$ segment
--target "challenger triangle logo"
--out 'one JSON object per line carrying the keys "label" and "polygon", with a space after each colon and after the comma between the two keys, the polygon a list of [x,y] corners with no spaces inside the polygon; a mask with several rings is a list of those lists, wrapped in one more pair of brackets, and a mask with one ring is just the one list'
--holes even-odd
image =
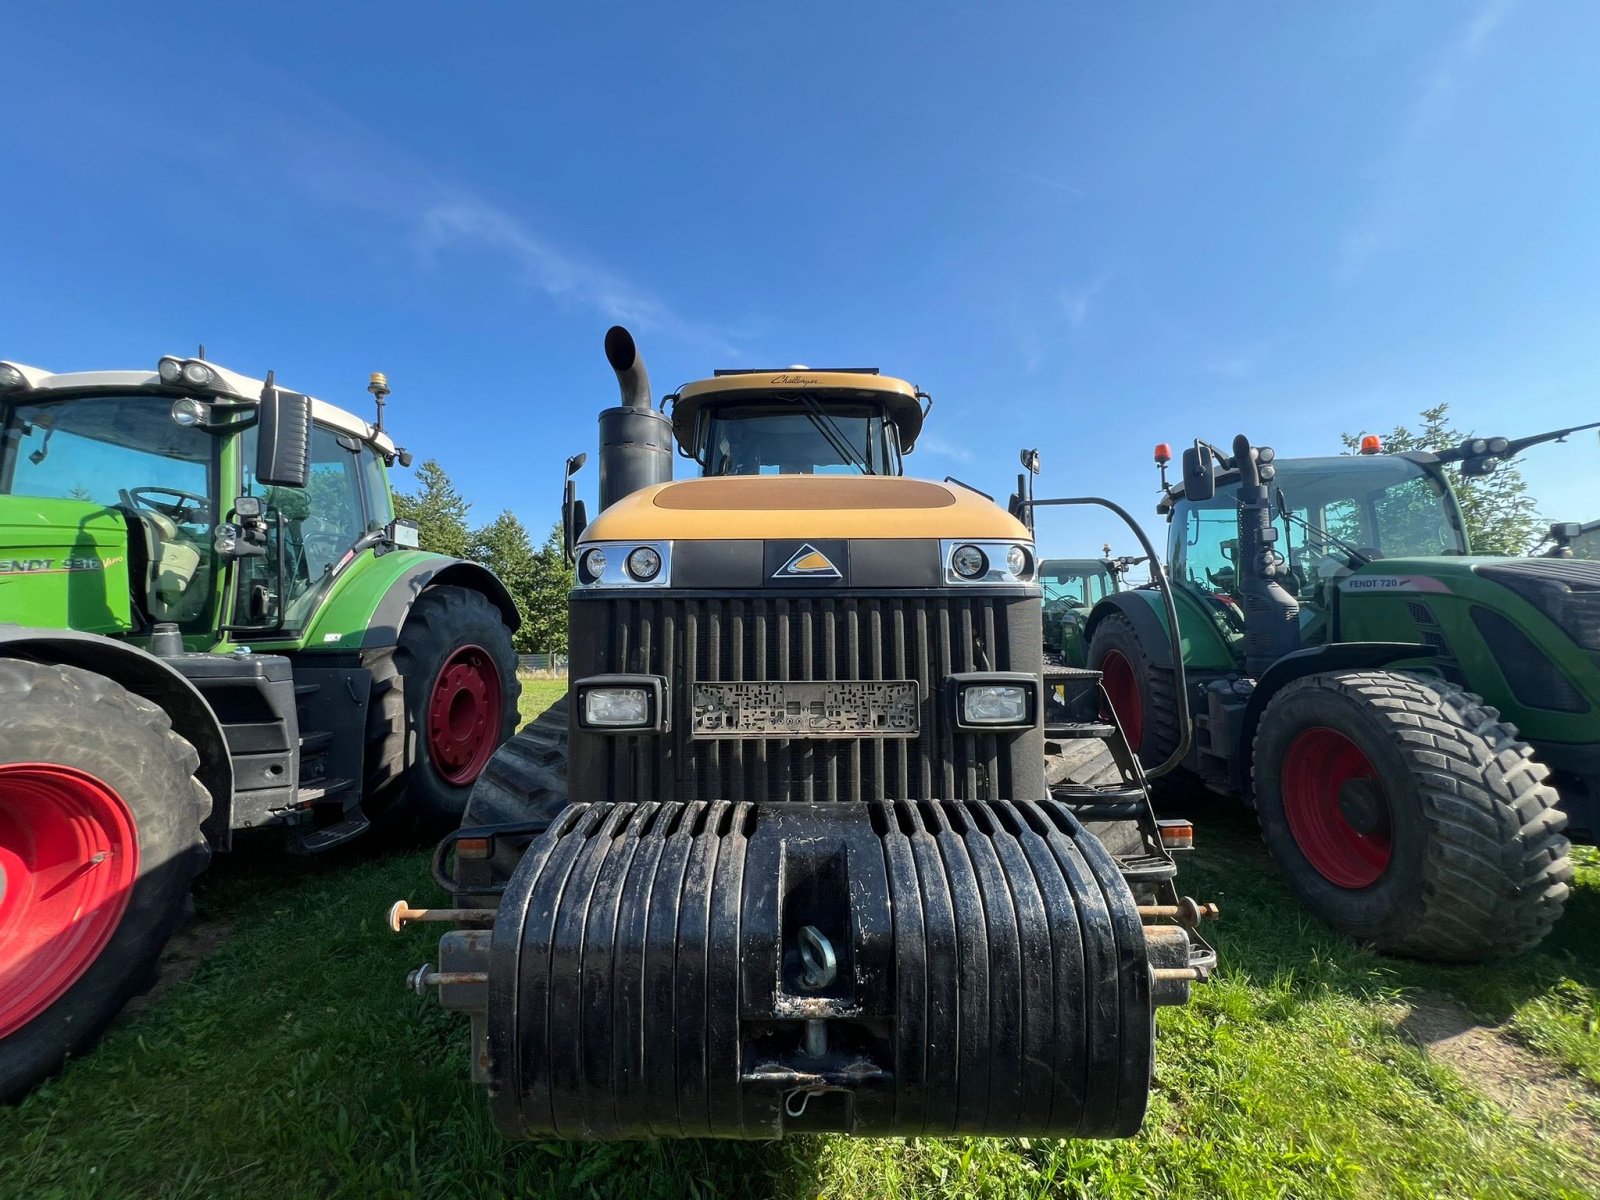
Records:
{"label": "challenger triangle logo", "polygon": [[829,558],[809,544],[803,544],[789,560],[773,574],[772,578],[822,578],[837,579],[842,578],[841,573]]}

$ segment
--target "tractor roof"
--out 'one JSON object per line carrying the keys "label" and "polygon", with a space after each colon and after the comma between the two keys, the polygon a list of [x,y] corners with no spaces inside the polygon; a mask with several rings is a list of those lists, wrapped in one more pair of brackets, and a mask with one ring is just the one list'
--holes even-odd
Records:
{"label": "tractor roof", "polygon": [[811,370],[803,368],[719,371],[713,377],[686,384],[672,397],[671,417],[675,439],[685,448],[693,445],[698,415],[707,404],[728,401],[749,402],[800,403],[805,396],[824,406],[868,403],[883,405],[898,431],[901,450],[910,452],[920,432],[926,411],[921,393],[907,381],[879,374],[876,368]]}
{"label": "tractor roof", "polygon": [[[164,397],[197,396],[224,396],[235,402],[258,403],[265,381],[242,375],[207,360],[215,379],[214,385],[206,389],[192,389],[166,384],[155,370],[54,373],[12,362],[29,384],[21,395],[39,399],[49,399],[49,393],[143,391]],[[387,454],[395,453],[395,446],[387,432],[375,433],[372,425],[357,415],[311,396],[312,416],[316,422],[371,443]]]}

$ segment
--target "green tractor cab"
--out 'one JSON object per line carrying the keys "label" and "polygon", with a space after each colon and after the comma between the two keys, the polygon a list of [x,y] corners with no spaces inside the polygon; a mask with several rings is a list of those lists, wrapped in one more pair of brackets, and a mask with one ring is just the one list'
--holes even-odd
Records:
{"label": "green tractor cab", "polygon": [[1042,594],[1045,652],[1050,661],[1062,664],[1082,661],[1086,650],[1082,628],[1093,607],[1108,596],[1122,589],[1125,576],[1132,567],[1147,561],[1145,557],[1111,557],[1110,546],[1105,545],[1101,559],[1043,559],[1039,565],[1039,578]]}
{"label": "green tractor cab", "polygon": [[[1577,431],[1570,428],[1527,439],[1477,439],[1445,452],[1282,459],[1240,437],[1229,452],[1200,441],[1184,455],[1183,482],[1168,485],[1163,452],[1160,511],[1169,521],[1167,572],[1176,601],[1192,728],[1184,763],[1190,777],[1253,803],[1274,858],[1308,907],[1330,924],[1392,953],[1466,962],[1520,951],[1535,945],[1561,913],[1571,873],[1566,832],[1593,837],[1600,820],[1600,571],[1581,559],[1473,557],[1448,467],[1480,475],[1526,446]],[[1164,761],[1179,745],[1170,628],[1154,590],[1136,589],[1106,597],[1088,617],[1086,665],[1100,670],[1118,716],[1145,763]]]}
{"label": "green tractor cab", "polygon": [[159,952],[183,913],[192,876],[241,829],[276,828],[295,852],[316,853],[350,841],[375,822],[404,827],[457,823],[474,779],[516,723],[515,606],[502,584],[482,566],[418,550],[415,525],[394,518],[386,470],[410,459],[380,426],[387,381],[373,376],[379,423],[199,358],[162,357],[153,370],[60,374],[0,361],[0,1099],[18,1096],[93,1039],[129,997],[152,982]]}

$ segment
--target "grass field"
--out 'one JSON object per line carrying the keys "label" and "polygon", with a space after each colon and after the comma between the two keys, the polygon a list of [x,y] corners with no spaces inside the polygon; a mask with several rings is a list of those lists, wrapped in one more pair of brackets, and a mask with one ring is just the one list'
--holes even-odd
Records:
{"label": "grass field", "polygon": [[[1224,920],[1212,926],[1224,967],[1185,1010],[1162,1010],[1157,1091],[1143,1134],[1126,1142],[791,1140],[782,1144],[505,1144],[492,1132],[481,1095],[466,1079],[466,1024],[402,989],[404,972],[434,955],[434,930],[389,934],[382,917],[392,900],[434,901],[425,851],[356,850],[333,859],[296,862],[259,846],[216,864],[197,889],[198,920],[184,944],[210,948],[192,972],[120,1022],[97,1050],[15,1109],[0,1110],[0,1196],[44,1200],[55,1197],[559,1197],[1058,1196],[1596,1196],[1600,1186],[1600,859],[1586,851],[1576,897],[1563,924],[1538,954],[1497,966],[1454,970],[1385,960],[1347,944],[1304,919],[1271,873],[1247,815],[1199,799],[1201,848],[1185,861],[1184,890],[1224,904]],[[561,684],[534,680],[524,699],[529,715],[549,702]]]}

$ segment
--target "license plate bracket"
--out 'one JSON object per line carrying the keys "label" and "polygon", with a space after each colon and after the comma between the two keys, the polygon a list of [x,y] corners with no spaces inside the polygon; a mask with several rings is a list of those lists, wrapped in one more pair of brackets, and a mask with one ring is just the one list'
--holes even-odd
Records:
{"label": "license plate bracket", "polygon": [[695,683],[693,697],[692,736],[696,738],[809,738],[916,737],[920,722],[920,689],[917,681],[872,681]]}

